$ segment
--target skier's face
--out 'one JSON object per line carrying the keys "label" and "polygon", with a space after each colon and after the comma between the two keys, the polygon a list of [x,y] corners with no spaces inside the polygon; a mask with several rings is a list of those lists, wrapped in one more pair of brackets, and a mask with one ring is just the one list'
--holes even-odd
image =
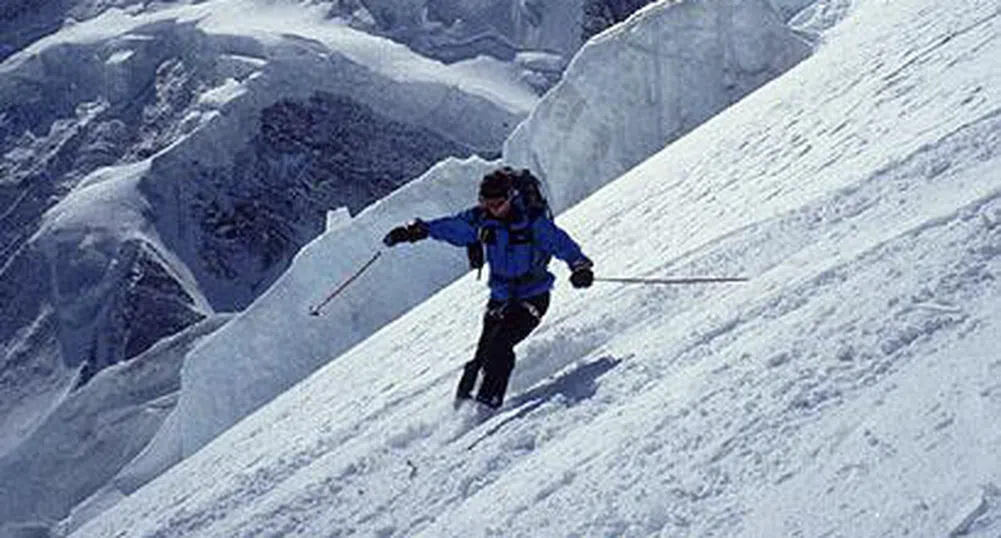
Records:
{"label": "skier's face", "polygon": [[503,196],[501,197],[493,197],[489,198],[481,197],[479,201],[481,206],[492,216],[496,218],[501,218],[507,215],[511,207],[511,203],[508,197]]}

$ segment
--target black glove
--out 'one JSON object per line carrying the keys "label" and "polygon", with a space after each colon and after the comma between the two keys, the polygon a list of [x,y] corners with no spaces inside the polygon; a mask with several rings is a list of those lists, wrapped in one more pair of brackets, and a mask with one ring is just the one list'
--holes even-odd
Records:
{"label": "black glove", "polygon": [[571,285],[576,288],[586,288],[591,286],[594,280],[594,276],[591,263],[587,262],[581,262],[574,265],[570,278]]}
{"label": "black glove", "polygon": [[391,247],[397,244],[409,240],[409,234],[405,227],[401,226],[392,229],[383,239],[383,243],[388,247]]}
{"label": "black glove", "polygon": [[394,228],[383,238],[383,242],[386,246],[391,247],[399,243],[406,242],[415,242],[427,238],[429,233],[426,224],[422,221],[416,220],[406,225]]}

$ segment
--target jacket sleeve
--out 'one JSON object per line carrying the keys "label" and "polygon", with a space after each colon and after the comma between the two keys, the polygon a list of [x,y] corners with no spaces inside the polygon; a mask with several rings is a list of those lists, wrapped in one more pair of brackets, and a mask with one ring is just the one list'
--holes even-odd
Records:
{"label": "jacket sleeve", "polygon": [[427,227],[430,237],[437,240],[444,241],[456,246],[464,246],[477,241],[478,226],[474,208],[465,210],[455,215],[436,219],[426,222]]}
{"label": "jacket sleeve", "polygon": [[583,263],[591,266],[591,261],[584,255],[579,245],[562,229],[557,226],[551,219],[538,218],[533,227],[537,242],[546,252],[566,262],[571,269]]}

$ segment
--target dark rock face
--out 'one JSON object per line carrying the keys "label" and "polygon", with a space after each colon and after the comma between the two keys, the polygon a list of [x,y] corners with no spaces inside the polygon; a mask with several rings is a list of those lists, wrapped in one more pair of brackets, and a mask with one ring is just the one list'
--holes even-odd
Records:
{"label": "dark rock face", "polygon": [[6,0],[0,4],[0,62],[38,38],[56,31],[62,23],[65,12],[65,0]]}
{"label": "dark rock face", "polygon": [[146,242],[131,240],[121,244],[115,263],[104,279],[111,282],[109,295],[99,306],[96,323],[100,329],[95,331],[90,356],[83,367],[79,383],[86,383],[95,373],[108,366],[138,355],[166,336],[170,336],[203,319],[206,315],[197,309],[192,298],[169,272],[167,263]]}
{"label": "dark rock face", "polygon": [[293,198],[302,200],[311,196],[325,198],[323,208],[329,208],[331,202],[345,205],[354,213],[425,171],[433,164],[448,156],[470,156],[472,149],[433,132],[383,117],[370,107],[343,96],[319,93],[314,95],[305,103],[282,101],[263,110],[260,121],[260,133],[248,151],[257,157],[253,164],[237,171],[240,176],[259,176],[272,173],[289,159],[303,159],[305,168],[298,168],[299,182],[286,185],[297,189]]}
{"label": "dark rock face", "polygon": [[427,130],[383,117],[369,107],[344,96],[320,93],[303,102],[282,100],[262,110],[257,134],[237,156],[231,169],[195,167],[197,178],[190,183],[195,190],[186,220],[198,224],[197,257],[195,273],[202,271],[221,284],[215,289],[208,285],[205,292],[215,308],[222,310],[242,309],[284,271],[299,248],[323,231],[327,209],[345,205],[353,214],[387,194],[448,156],[469,156],[473,150]]}
{"label": "dark rock face", "polygon": [[652,2],[652,0],[586,0],[583,7],[584,11],[584,22],[581,35],[584,41],[617,23],[622,22],[633,13],[642,7]]}

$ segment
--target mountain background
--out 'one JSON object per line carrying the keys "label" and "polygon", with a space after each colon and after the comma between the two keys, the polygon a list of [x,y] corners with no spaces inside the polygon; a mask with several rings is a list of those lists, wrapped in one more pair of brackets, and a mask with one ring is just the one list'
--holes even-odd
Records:
{"label": "mountain background", "polygon": [[[327,345],[341,329],[367,324],[366,313],[434,284],[434,273],[464,273],[461,250],[430,242],[387,250],[322,317],[306,316],[326,278],[333,284],[373,256],[381,231],[407,217],[437,215],[471,198],[481,159],[447,161],[352,218],[340,214],[329,231],[300,251],[292,265],[266,293],[189,355],[174,415],[184,459],[127,497],[105,489],[103,501],[114,506],[77,529],[75,536],[363,535],[370,536],[995,536],[999,533],[997,399],[999,115],[1001,12],[995,2],[855,1],[802,61],[590,193],[576,188],[577,176],[541,166],[556,204],[582,197],[557,218],[595,261],[599,276],[743,275],[750,281],[735,285],[670,287],[599,284],[585,291],[569,289],[564,267],[553,263],[559,282],[544,323],[521,347],[507,408],[483,421],[470,409],[452,410],[450,399],[461,365],[472,353],[486,292],[474,274],[466,274],[341,353]],[[716,18],[688,3],[655,4],[586,44],[522,126],[567,133],[577,160],[597,167],[651,130],[650,118],[671,119],[671,85],[628,62],[619,76],[584,76],[587,56],[651,50],[649,28],[672,29],[659,7],[685,16],[694,34],[676,39],[705,47],[708,26],[740,11],[735,4],[714,4]],[[196,440],[221,424],[197,420],[243,409],[244,401],[214,392],[250,393],[285,384],[282,366],[327,359],[320,368],[203,445]],[[650,99],[633,131],[610,120],[639,96]],[[728,73],[705,52],[682,66]],[[830,4],[793,19],[827,21],[838,6]],[[747,46],[713,48],[753,66]],[[546,100],[559,96],[567,106],[543,115]],[[617,133],[588,145],[587,130]],[[334,254],[348,251],[357,258],[342,269]],[[724,26],[729,37],[760,25]],[[630,88],[630,92],[600,92],[598,84]],[[528,155],[548,164],[559,161],[540,151]],[[502,157],[513,156],[512,134]],[[709,84],[694,95],[714,95]],[[255,352],[255,361],[233,362]]]}
{"label": "mountain background", "polygon": [[[342,395],[346,411],[313,410],[361,436],[353,442],[374,466],[356,480],[385,480],[384,440],[362,432],[391,432],[388,445],[412,455],[452,445],[438,435],[451,418],[411,411],[412,421],[379,411],[366,426],[347,410],[370,401],[365,383],[386,387],[397,407],[409,409],[440,390],[377,382],[400,365],[350,374],[337,364],[361,353],[391,364],[406,357],[397,351],[364,354],[371,336],[466,273],[462,257],[440,245],[392,254],[315,321],[299,316],[372,255],[387,227],[415,216],[436,216],[471,204],[478,177],[501,161],[537,171],[557,212],[571,209],[636,166],[632,188],[677,201],[643,212],[651,228],[692,237],[654,243],[620,223],[636,219],[622,186],[600,199],[619,212],[578,209],[571,226],[590,252],[608,253],[602,267],[628,273],[678,268],[737,269],[757,277],[751,293],[720,304],[776,318],[785,309],[754,305],[755,297],[813,293],[839,298],[846,290],[805,283],[794,289],[758,275],[806,273],[885,242],[868,228],[853,247],[833,223],[816,234],[782,235],[802,217],[847,205],[850,225],[886,213],[890,235],[969,203],[989,221],[992,175],[959,173],[991,158],[991,76],[988,58],[994,35],[991,2],[967,2],[953,11],[937,10],[917,0],[892,8],[865,1],[575,2],[215,2],[9,4],[5,9],[0,86],[3,327],[0,472],[3,532],[66,534],[110,508],[84,535],[110,535],[119,524],[156,533],[335,532],[314,521],[280,531],[230,518],[223,526],[141,520],[134,503],[160,504],[184,478],[147,483],[179,463],[169,476],[184,477],[228,444],[212,440],[246,417],[282,428],[283,421],[250,415],[326,363],[340,381],[321,389]],[[560,314],[519,367],[518,417],[590,400],[596,378],[648,360],[634,348],[686,341],[683,331],[650,325],[647,315],[664,317],[662,294],[626,297],[595,293],[611,310],[579,324]],[[890,371],[926,337],[941,345],[957,326],[962,334],[989,334],[991,306],[957,307],[958,294],[937,288],[894,317],[916,318],[898,337],[885,336],[878,307],[862,304],[860,317],[833,316],[846,326],[876,329],[888,362],[869,363],[832,392],[806,390],[816,377],[788,379],[812,409]],[[916,215],[868,202],[865,174],[894,176]],[[400,513],[411,522],[371,528],[382,535],[411,535],[423,525],[422,508],[388,503],[368,516],[377,520]],[[255,452],[275,474],[264,483],[281,484],[297,469],[274,436]],[[204,497],[270,503],[277,498],[217,475]],[[983,254],[960,282],[988,282],[992,235],[956,240]],[[819,355],[762,344],[768,325],[748,334],[741,345],[774,354],[776,366]],[[975,506],[949,532],[989,523],[994,498],[989,478]],[[474,503],[460,502],[438,528],[458,531],[476,528]],[[869,340],[827,336],[843,359],[868,358]],[[747,533],[754,517],[720,516],[711,509],[714,532]],[[940,192],[910,179],[923,166],[958,183]],[[749,483],[735,483],[720,512],[747,510]],[[950,74],[958,104],[928,91],[936,70]],[[322,434],[301,465],[340,451]],[[587,421],[572,413],[551,427],[585,436]],[[453,329],[434,340],[455,349],[471,345]],[[192,501],[184,511],[209,517],[219,506]],[[629,391],[612,388],[603,398],[630,406]],[[644,268],[650,252],[664,252],[670,264]],[[733,431],[706,409],[704,428]],[[502,481],[488,488],[504,496],[524,486]],[[885,297],[895,306],[911,280],[905,279]],[[718,325],[718,318],[699,314],[680,324]],[[751,452],[759,453],[774,437],[752,436]],[[759,265],[721,263],[746,257],[758,248]],[[235,478],[250,471],[236,460],[225,468]],[[421,360],[460,364],[426,349]],[[657,445],[649,453],[677,457],[676,447]],[[641,536],[670,528],[658,517]],[[447,328],[478,315],[456,311]],[[974,336],[968,346],[978,358],[987,350]],[[571,460],[536,454],[557,469]],[[819,312],[794,323],[823,326]],[[349,529],[361,520],[338,517],[336,528]],[[882,17],[913,31],[901,38]],[[604,239],[613,228],[633,246]],[[427,507],[456,496],[423,496]],[[892,267],[903,257],[871,254]],[[934,263],[915,275],[936,275]],[[776,505],[793,503],[776,491]],[[593,525],[618,525],[611,516]]]}
{"label": "mountain background", "polygon": [[[29,429],[60,396],[107,366],[136,356],[157,341],[214,313],[245,309],[285,269],[296,251],[323,230],[327,210],[343,206],[355,213],[448,156],[498,156],[505,138],[558,75],[581,40],[578,31],[558,50],[535,49],[510,20],[494,31],[455,17],[484,6],[434,5],[427,12],[448,11],[451,24],[410,18],[417,4],[271,3],[260,16],[233,25],[238,2],[5,2],[0,23],[4,77],[0,87],[2,274],[4,366],[3,447],[15,444],[8,432]],[[107,181],[116,166],[134,178],[130,225],[85,213],[115,214],[114,193],[77,197],[79,210],[60,210],[70,225],[43,219],[73,192]],[[360,37],[398,34],[417,44],[438,35],[439,47],[423,47],[431,58],[468,59],[473,65],[449,68],[439,63],[428,81],[392,81],[392,66],[380,75],[378,64],[401,56],[420,65],[412,71],[428,73],[426,58],[376,36],[356,46],[346,42]],[[491,42],[527,42],[494,57]],[[626,6],[609,3],[601,16],[625,18]],[[464,91],[458,79],[480,87]],[[465,53],[447,53],[461,44]]]}

